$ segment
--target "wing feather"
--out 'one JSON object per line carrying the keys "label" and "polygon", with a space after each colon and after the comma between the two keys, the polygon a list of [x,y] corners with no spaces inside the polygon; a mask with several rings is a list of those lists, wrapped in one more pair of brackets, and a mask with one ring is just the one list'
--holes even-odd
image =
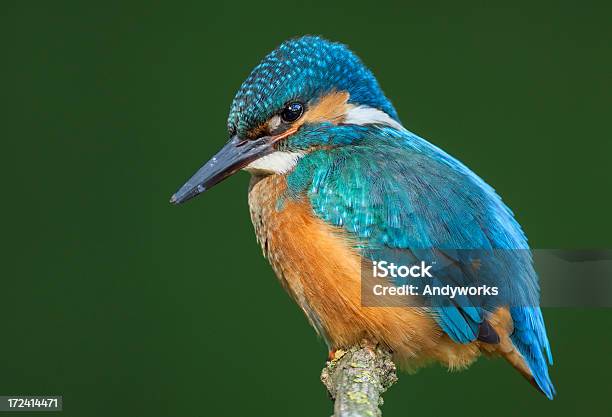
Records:
{"label": "wing feather", "polygon": [[[428,142],[409,132],[377,127],[361,127],[351,145],[312,152],[303,158],[288,179],[289,188],[294,194],[307,194],[316,215],[328,223],[343,228],[358,238],[363,256],[370,256],[380,250],[402,250],[419,260],[420,251],[427,251],[431,257],[439,262],[454,265],[439,279],[456,283],[470,283],[469,269],[473,262],[469,250],[507,250],[503,258],[485,266],[493,276],[498,275],[501,285],[518,294],[538,294],[539,288],[525,236],[512,214],[492,188],[461,163]],[[512,340],[527,362],[540,389],[551,398],[554,392],[543,353],[552,360],[540,309],[536,305],[511,310],[516,328]],[[441,327],[456,343],[467,343],[477,339],[481,330],[489,332],[490,327],[485,324],[487,309],[467,296],[449,305],[435,307],[434,316]],[[489,333],[484,338],[495,340]]]}

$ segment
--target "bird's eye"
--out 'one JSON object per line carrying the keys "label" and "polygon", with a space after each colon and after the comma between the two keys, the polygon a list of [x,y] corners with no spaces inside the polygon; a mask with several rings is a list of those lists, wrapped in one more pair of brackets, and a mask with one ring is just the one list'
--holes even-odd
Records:
{"label": "bird's eye", "polygon": [[280,114],[283,121],[288,122],[293,122],[297,120],[302,116],[304,109],[302,104],[298,102],[294,102],[289,104],[282,110]]}

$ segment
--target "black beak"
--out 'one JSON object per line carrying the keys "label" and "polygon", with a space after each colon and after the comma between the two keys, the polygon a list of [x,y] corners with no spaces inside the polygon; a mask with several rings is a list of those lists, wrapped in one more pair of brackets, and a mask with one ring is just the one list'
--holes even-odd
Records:
{"label": "black beak", "polygon": [[230,176],[253,161],[272,152],[272,144],[269,137],[263,137],[252,141],[239,139],[236,135],[228,141],[224,147],[203,166],[171,197],[170,203],[175,204],[180,204],[209,189],[216,184]]}

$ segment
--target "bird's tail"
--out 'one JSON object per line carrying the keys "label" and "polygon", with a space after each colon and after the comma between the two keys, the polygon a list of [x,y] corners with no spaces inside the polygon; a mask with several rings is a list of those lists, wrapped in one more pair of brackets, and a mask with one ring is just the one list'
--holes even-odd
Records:
{"label": "bird's tail", "polygon": [[514,307],[510,309],[514,327],[510,339],[514,348],[503,354],[507,360],[547,397],[552,400],[556,392],[548,372],[548,365],[554,364],[540,308],[536,307]]}

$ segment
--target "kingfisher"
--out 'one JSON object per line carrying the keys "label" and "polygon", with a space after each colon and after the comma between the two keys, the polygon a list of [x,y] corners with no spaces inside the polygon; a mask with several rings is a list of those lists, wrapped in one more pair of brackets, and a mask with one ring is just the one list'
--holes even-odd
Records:
{"label": "kingfisher", "polygon": [[525,234],[507,206],[490,186],[454,157],[405,128],[372,72],[347,46],[315,36],[306,36],[285,41],[261,61],[244,81],[231,104],[227,124],[229,141],[171,197],[170,202],[178,205],[198,195],[242,169],[251,174],[248,192],[249,211],[256,237],[280,282],[332,352],[359,344],[365,337],[389,349],[400,368],[411,372],[434,361],[453,370],[466,368],[482,355],[503,357],[550,400],[556,393],[548,372],[552,356],[541,309],[531,303],[488,306],[464,296],[464,302],[430,306],[365,306],[361,300],[363,258],[373,260],[375,253],[409,254],[413,260],[426,251],[434,262],[453,264],[454,275],[440,280],[469,282],[475,260],[466,254],[472,250],[500,250],[509,253],[503,263],[490,262],[489,269],[502,285],[516,293],[540,291]]}

